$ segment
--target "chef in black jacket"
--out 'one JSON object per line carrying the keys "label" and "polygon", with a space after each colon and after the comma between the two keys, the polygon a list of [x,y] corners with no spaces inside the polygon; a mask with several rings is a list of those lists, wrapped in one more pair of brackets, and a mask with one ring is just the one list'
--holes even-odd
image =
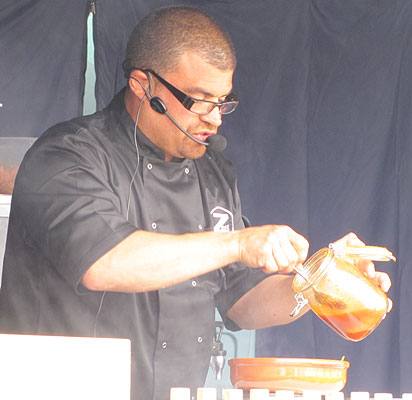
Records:
{"label": "chef in black jacket", "polygon": [[[132,34],[128,43],[124,66],[128,84],[103,111],[56,125],[44,133],[26,155],[17,177],[12,202],[0,300],[0,332],[131,338],[132,344],[132,399],[166,399],[171,386],[202,387],[207,373],[214,330],[214,311],[216,306],[228,329],[253,329],[288,323],[295,320],[288,315],[295,304],[291,284],[293,267],[304,262],[308,253],[308,241],[289,227],[272,225],[244,228],[234,169],[219,153],[226,143],[217,134],[223,115],[234,110],[239,100],[232,91],[232,78],[236,63],[233,47],[226,33],[205,14],[188,7],[162,8],[143,19]],[[387,291],[390,285],[389,276],[375,271],[372,263],[364,262],[359,265]],[[340,242],[363,246],[355,234],[348,234]]]}

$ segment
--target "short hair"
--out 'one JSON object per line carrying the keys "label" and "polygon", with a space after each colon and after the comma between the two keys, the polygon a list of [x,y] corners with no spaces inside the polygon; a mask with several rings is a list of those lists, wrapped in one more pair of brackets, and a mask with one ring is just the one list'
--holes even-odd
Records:
{"label": "short hair", "polygon": [[134,29],[127,44],[126,55],[123,65],[125,76],[129,77],[131,71],[138,68],[145,69],[152,69],[161,74],[173,71],[177,66],[182,55],[187,51],[193,51],[210,64],[222,71],[234,70],[236,66],[236,58],[234,46],[229,36],[214,19],[200,10],[187,6],[172,6],[161,8],[143,18]]}

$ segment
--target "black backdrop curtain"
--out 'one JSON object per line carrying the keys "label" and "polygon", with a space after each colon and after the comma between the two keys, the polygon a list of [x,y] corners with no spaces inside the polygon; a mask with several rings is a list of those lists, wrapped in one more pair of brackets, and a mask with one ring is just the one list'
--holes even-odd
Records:
{"label": "black backdrop curtain", "polygon": [[45,129],[58,122],[82,114],[86,52],[86,21],[90,0],[0,0],[0,102],[4,104],[0,109],[0,137],[12,137],[21,136],[38,137]]}
{"label": "black backdrop curtain", "polygon": [[[215,16],[231,34],[238,54],[239,62],[234,85],[241,98],[239,109],[225,119],[222,132],[229,139],[226,154],[237,167],[244,212],[255,225],[268,223],[287,224],[310,238],[312,252],[350,231],[355,231],[367,243],[389,247],[398,257],[398,263],[377,263],[378,268],[389,273],[394,281],[389,295],[394,301],[394,309],[372,335],[358,343],[346,342],[310,313],[292,325],[261,330],[256,335],[256,356],[340,358],[344,355],[351,363],[346,391],[365,390],[371,392],[390,392],[397,396],[404,392],[412,392],[412,298],[409,286],[412,281],[411,247],[412,233],[412,158],[412,2],[408,0],[262,0],[167,1],[155,0],[96,0],[95,28],[96,68],[97,79],[96,92],[98,108],[102,108],[125,83],[120,66],[123,59],[126,39],[138,20],[156,7],[168,4],[193,4]],[[65,43],[55,56],[64,59],[72,44]],[[50,90],[41,101],[52,100],[54,91]],[[2,70],[1,78],[12,76]],[[61,18],[69,18],[67,11]]]}

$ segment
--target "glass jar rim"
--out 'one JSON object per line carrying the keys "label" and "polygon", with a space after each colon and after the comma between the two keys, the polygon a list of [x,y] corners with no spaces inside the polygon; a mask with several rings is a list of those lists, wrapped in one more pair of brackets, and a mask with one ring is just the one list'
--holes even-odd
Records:
{"label": "glass jar rim", "polygon": [[310,258],[305,261],[300,269],[301,274],[296,274],[292,282],[292,286],[295,292],[301,293],[308,289],[317,283],[325,274],[330,265],[330,263],[333,259],[335,255],[333,248],[328,247],[322,248],[313,254]]}

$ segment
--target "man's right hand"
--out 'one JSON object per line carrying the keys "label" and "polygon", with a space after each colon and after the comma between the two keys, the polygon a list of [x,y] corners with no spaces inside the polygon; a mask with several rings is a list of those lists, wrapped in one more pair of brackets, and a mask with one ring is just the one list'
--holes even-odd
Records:
{"label": "man's right hand", "polygon": [[266,225],[262,226],[252,227],[237,231],[239,238],[239,260],[252,267],[260,268],[267,273],[279,272],[282,273],[291,273],[294,267],[303,263],[307,257],[309,248],[309,244],[306,238],[296,232],[288,226],[280,225]]}

